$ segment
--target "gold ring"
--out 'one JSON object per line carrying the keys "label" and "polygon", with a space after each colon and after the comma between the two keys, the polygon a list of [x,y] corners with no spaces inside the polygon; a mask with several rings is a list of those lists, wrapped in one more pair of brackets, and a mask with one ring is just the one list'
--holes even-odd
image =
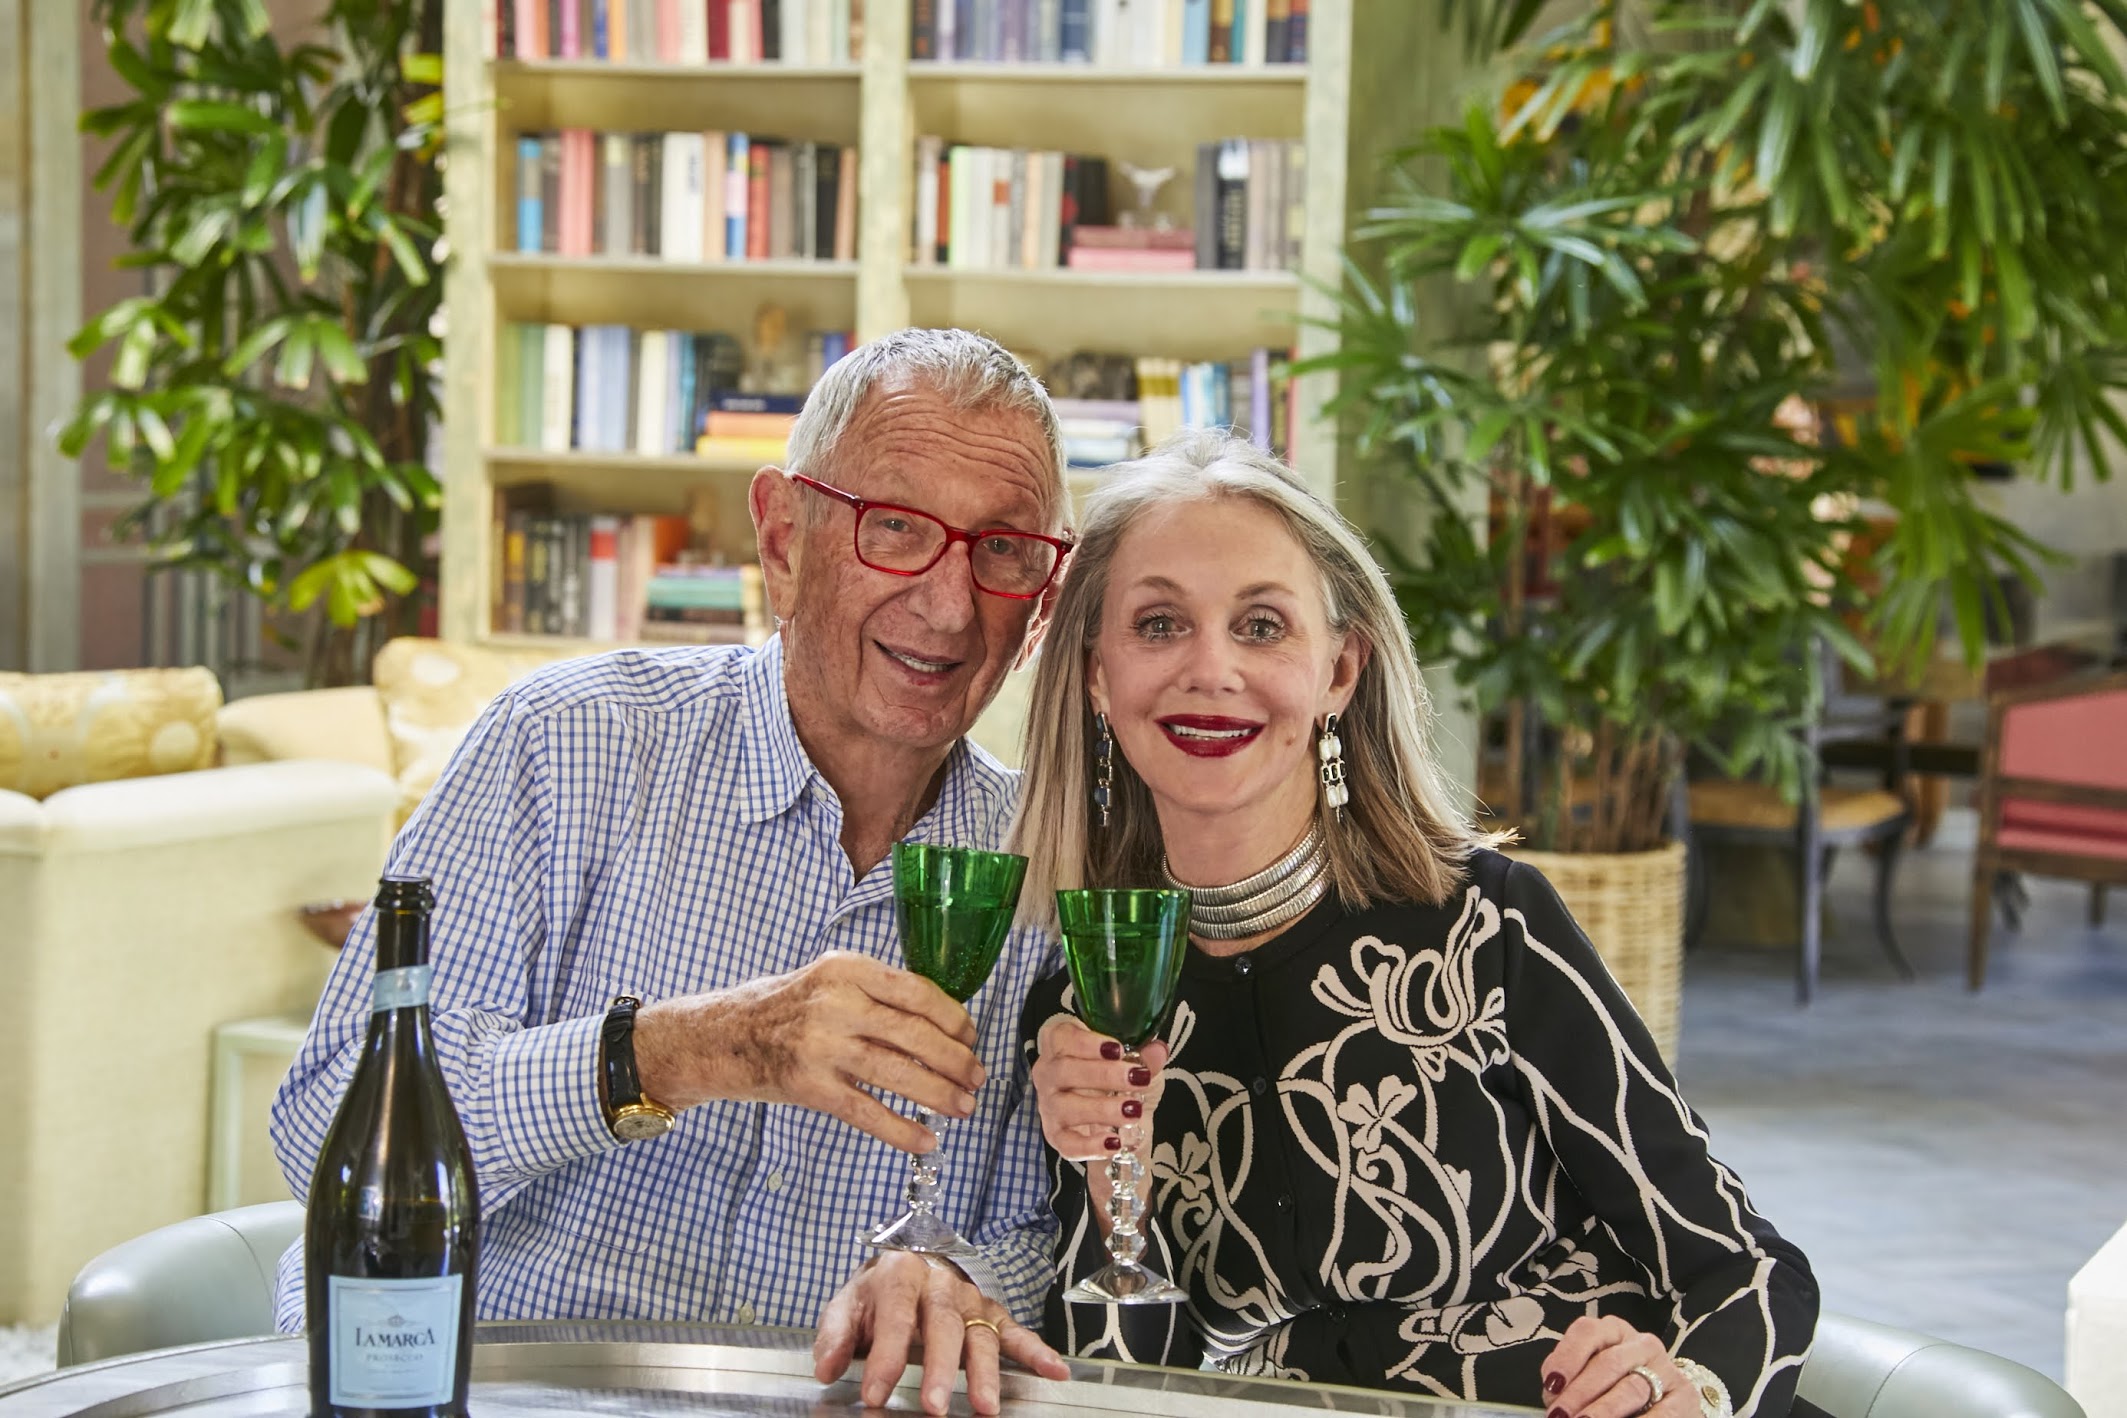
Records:
{"label": "gold ring", "polygon": [[987,1318],[977,1316],[966,1318],[964,1322],[964,1330],[971,1330],[977,1327],[985,1328],[1001,1339],[1001,1331],[998,1322]]}

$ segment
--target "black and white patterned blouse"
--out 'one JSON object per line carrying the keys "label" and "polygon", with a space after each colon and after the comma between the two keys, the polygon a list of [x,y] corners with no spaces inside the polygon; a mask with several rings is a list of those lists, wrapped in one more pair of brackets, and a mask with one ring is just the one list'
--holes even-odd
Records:
{"label": "black and white patterned blouse", "polygon": [[[1146,1260],[1189,1290],[1187,1306],[1065,1305],[1060,1291],[1106,1260],[1079,1166],[1051,1158],[1060,1276],[1046,1303],[1047,1338],[1070,1353],[1541,1406],[1540,1361],[1568,1324],[1584,1314],[1618,1315],[1724,1379],[1738,1415],[1785,1416],[1815,1327],[1818,1295],[1805,1258],[1752,1209],[1740,1179],[1709,1155],[1705,1127],[1682,1100],[1647,1031],[1548,882],[1531,867],[1482,851],[1443,907],[1394,904],[1355,913],[1328,899],[1278,937],[1238,956],[1190,952],[1167,1037],[1172,1049],[1150,1147],[1155,1212]],[[1033,990],[1022,1027],[1030,1061],[1040,1024],[1071,1002],[1060,974]]]}

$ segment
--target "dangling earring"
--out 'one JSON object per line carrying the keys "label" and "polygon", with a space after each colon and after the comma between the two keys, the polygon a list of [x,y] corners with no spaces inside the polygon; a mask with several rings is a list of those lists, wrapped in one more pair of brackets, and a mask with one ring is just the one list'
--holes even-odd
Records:
{"label": "dangling earring", "polygon": [[1104,829],[1109,825],[1112,797],[1113,755],[1113,737],[1104,714],[1096,714],[1099,736],[1096,746],[1096,784],[1092,793],[1092,800],[1098,811],[1100,827]]}
{"label": "dangling earring", "polygon": [[1346,783],[1341,741],[1337,733],[1338,716],[1332,712],[1326,717],[1318,739],[1317,749],[1320,766],[1319,775],[1327,805],[1332,809],[1336,821],[1342,822],[1343,809],[1350,797]]}

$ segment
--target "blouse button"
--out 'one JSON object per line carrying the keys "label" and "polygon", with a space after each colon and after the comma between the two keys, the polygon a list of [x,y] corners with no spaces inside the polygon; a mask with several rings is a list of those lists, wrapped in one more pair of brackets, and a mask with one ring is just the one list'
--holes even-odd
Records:
{"label": "blouse button", "polygon": [[1244,954],[1235,959],[1234,968],[1235,974],[1239,977],[1246,977],[1252,972],[1252,961],[1250,957]]}
{"label": "blouse button", "polygon": [[1290,1210],[1293,1205],[1293,1198],[1288,1194],[1281,1194],[1276,1198],[1275,1205],[1280,1212]]}
{"label": "blouse button", "polygon": [[1258,1076],[1251,1083],[1252,1090],[1258,1097],[1267,1093],[1269,1085],[1266,1078]]}

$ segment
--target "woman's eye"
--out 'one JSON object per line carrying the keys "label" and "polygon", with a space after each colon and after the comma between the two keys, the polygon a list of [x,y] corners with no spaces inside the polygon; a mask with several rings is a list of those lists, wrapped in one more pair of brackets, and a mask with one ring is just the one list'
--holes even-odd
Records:
{"label": "woman's eye", "polygon": [[1140,617],[1135,624],[1135,629],[1141,636],[1151,639],[1163,639],[1171,636],[1175,629],[1173,617],[1159,612]]}
{"label": "woman's eye", "polygon": [[1242,627],[1243,638],[1255,641],[1264,641],[1278,639],[1283,633],[1284,628],[1282,622],[1271,616],[1251,616],[1244,621]]}

